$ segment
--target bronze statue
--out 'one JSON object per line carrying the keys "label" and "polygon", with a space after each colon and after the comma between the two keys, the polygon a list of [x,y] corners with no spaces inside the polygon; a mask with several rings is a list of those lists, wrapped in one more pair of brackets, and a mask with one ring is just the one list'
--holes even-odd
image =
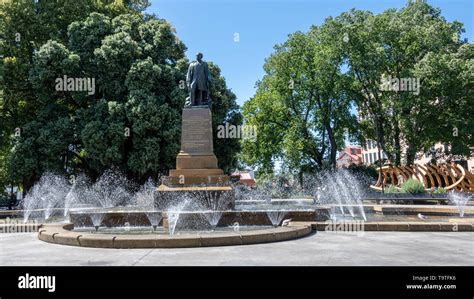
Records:
{"label": "bronze statue", "polygon": [[202,60],[203,54],[199,52],[196,55],[196,61],[193,61],[189,66],[186,78],[186,82],[190,95],[186,100],[186,106],[197,106],[208,105],[209,101],[209,88],[211,79],[207,63]]}

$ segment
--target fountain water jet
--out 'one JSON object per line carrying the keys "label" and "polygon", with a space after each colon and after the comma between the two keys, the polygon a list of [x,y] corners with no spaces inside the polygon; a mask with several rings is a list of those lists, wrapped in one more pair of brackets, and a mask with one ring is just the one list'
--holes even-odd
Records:
{"label": "fountain water jet", "polygon": [[168,231],[170,236],[173,236],[176,228],[177,223],[179,219],[180,211],[169,211],[167,212],[168,226]]}
{"label": "fountain water jet", "polygon": [[[362,202],[363,194],[358,178],[348,170],[341,169],[339,170],[322,171],[316,175],[309,175],[304,178],[304,189],[313,194],[313,197],[319,199],[324,204],[337,207],[342,217],[346,217],[346,209],[352,218],[360,217],[364,220],[367,220]],[[331,213],[336,213],[336,209],[331,209]],[[358,216],[353,208],[356,207],[358,211]],[[331,215],[332,219],[337,215]]]}
{"label": "fountain water jet", "polygon": [[32,212],[42,211],[41,219],[48,220],[54,212],[56,208],[59,208],[63,202],[65,197],[69,190],[69,186],[63,177],[55,175],[51,173],[45,173],[29,192],[23,200],[22,204],[24,211],[24,222],[27,222]]}
{"label": "fountain water jet", "polygon": [[466,207],[469,200],[471,199],[472,195],[464,194],[465,193],[451,191],[450,193],[449,191],[448,197],[449,201],[455,204],[458,209],[460,217],[464,217],[464,210]]}
{"label": "fountain water jet", "polygon": [[203,214],[207,221],[211,226],[213,230],[216,228],[218,223],[222,216],[223,212],[224,211],[204,211]]}
{"label": "fountain water jet", "polygon": [[147,212],[145,213],[154,231],[156,231],[156,229],[159,225],[160,222],[162,218],[162,213],[160,212],[154,211],[152,212]]}
{"label": "fountain water jet", "polygon": [[181,213],[188,204],[189,202],[189,198],[187,197],[182,197],[180,201],[175,205],[167,210],[166,214],[167,218],[168,226],[168,231],[170,236],[174,235],[175,230]]}
{"label": "fountain water jet", "polygon": [[100,227],[104,217],[104,213],[96,212],[97,213],[92,213],[90,214],[90,218],[96,231],[97,232]]}
{"label": "fountain water jet", "polygon": [[[152,211],[159,207],[156,205],[160,203],[155,202],[155,194],[156,186],[154,182],[150,179],[145,183],[145,184],[141,186],[139,190],[134,194],[134,201],[133,199],[134,204],[146,210],[152,210]],[[160,205],[161,207],[164,205]]]}
{"label": "fountain water jet", "polygon": [[268,211],[266,212],[269,219],[274,227],[276,227],[280,225],[287,213],[287,211],[278,210],[276,211]]}

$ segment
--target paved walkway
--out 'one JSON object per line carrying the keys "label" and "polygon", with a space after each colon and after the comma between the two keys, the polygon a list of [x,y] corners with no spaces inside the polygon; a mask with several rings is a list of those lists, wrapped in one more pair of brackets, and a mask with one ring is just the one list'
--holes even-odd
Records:
{"label": "paved walkway", "polygon": [[405,266],[465,265],[474,266],[474,232],[366,232],[362,235],[343,233],[333,233],[319,232],[308,237],[292,241],[253,245],[222,247],[172,249],[102,249],[67,246],[46,243],[37,239],[36,233],[8,234],[0,234],[0,266],[22,265],[26,266],[95,265],[154,265],[158,266],[189,265],[226,265],[233,266],[272,265],[293,266],[315,265],[346,266],[395,265]]}

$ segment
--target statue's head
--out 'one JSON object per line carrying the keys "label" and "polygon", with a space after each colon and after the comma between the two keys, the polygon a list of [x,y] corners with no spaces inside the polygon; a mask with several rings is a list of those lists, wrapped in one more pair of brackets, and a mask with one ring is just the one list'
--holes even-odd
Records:
{"label": "statue's head", "polygon": [[197,62],[198,60],[200,63],[203,57],[203,54],[200,52],[199,51],[196,55]]}

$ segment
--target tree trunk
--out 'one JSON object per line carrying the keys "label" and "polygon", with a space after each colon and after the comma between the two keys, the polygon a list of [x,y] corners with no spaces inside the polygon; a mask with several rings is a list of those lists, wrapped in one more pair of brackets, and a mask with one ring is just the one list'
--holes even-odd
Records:
{"label": "tree trunk", "polygon": [[414,161],[416,157],[416,149],[413,144],[413,143],[408,141],[408,143],[406,153],[406,165],[409,165],[414,164]]}
{"label": "tree trunk", "polygon": [[[384,132],[382,126],[382,121],[381,117],[375,115],[374,119],[376,135],[377,146],[381,148],[390,160],[392,160],[393,156],[391,152],[387,150],[385,143],[385,137]],[[380,156],[379,159],[381,158]]]}
{"label": "tree trunk", "polygon": [[36,182],[37,180],[35,176],[32,176],[28,177],[23,177],[22,180],[23,191],[22,197],[23,199]]}
{"label": "tree trunk", "polygon": [[401,165],[401,155],[400,136],[400,127],[398,121],[399,120],[395,120],[394,129],[394,136],[395,154],[395,165],[397,166]]}
{"label": "tree trunk", "polygon": [[336,167],[336,159],[337,147],[334,134],[332,129],[329,123],[326,124],[326,129],[330,143],[331,147],[330,150],[330,154],[329,161],[332,168],[335,169]]}
{"label": "tree trunk", "polygon": [[300,185],[303,185],[303,180],[304,172],[303,168],[300,168],[298,175],[298,180]]}

